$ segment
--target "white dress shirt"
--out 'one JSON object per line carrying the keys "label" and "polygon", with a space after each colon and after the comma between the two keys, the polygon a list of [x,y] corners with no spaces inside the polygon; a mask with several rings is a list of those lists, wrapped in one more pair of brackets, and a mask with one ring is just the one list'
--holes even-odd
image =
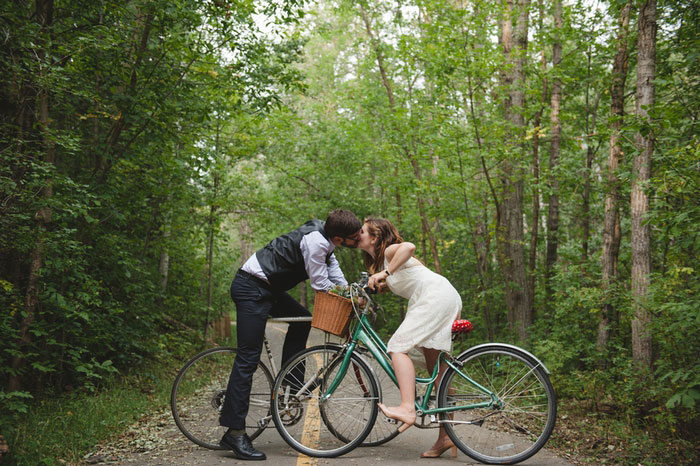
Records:
{"label": "white dress shirt", "polygon": [[[319,291],[326,291],[337,285],[347,285],[347,281],[334,254],[335,245],[327,239],[318,231],[312,231],[303,237],[300,244],[300,248],[304,259],[305,267],[312,289]],[[253,254],[244,264],[241,268],[244,271],[269,283],[269,282],[262,269],[255,254]],[[330,253],[330,259],[326,265],[326,259]]]}

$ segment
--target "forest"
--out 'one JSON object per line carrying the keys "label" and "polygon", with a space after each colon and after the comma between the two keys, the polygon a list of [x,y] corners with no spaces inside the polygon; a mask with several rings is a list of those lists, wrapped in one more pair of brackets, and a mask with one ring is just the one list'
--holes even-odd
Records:
{"label": "forest", "polygon": [[[700,459],[700,235],[700,3],[696,0],[99,0],[2,1],[0,29],[0,431],[11,450],[21,447],[21,420],[45,400],[70,394],[91,397],[108,383],[149,365],[193,353],[216,339],[217,321],[236,318],[228,290],[240,262],[276,236],[337,208],[390,219],[428,267],[448,278],[462,295],[462,315],[476,327],[468,345],[495,340],[523,346],[546,362],[560,401],[560,417],[592,412],[604,435],[632,439],[640,445],[607,458],[614,464],[696,464]],[[383,332],[389,336],[401,320],[406,302],[383,296]],[[341,248],[336,256],[351,281],[364,270],[359,252]],[[311,306],[312,289],[301,285],[294,295]]]}

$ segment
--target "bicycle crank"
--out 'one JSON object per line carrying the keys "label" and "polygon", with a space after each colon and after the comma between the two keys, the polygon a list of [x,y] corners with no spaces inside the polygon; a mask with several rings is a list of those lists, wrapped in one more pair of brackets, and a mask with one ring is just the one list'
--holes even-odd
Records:
{"label": "bicycle crank", "polygon": [[285,395],[286,401],[279,400],[279,411],[281,420],[284,425],[289,426],[296,424],[301,418],[304,412],[304,407],[300,400],[295,395]]}

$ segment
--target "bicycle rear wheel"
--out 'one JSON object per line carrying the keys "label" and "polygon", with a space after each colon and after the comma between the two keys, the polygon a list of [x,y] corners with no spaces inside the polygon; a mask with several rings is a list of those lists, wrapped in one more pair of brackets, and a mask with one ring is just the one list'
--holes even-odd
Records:
{"label": "bicycle rear wheel", "polygon": [[284,440],[297,451],[312,457],[335,457],[345,454],[361,444],[372,429],[377,414],[378,388],[375,378],[366,362],[357,355],[352,355],[349,367],[333,394],[327,399],[322,398],[329,385],[338,375],[344,353],[335,345],[323,345],[310,348],[299,353],[289,361],[277,376],[273,390],[272,413],[274,423]]}
{"label": "bicycle rear wheel", "polygon": [[[217,347],[197,354],[185,364],[176,377],[171,393],[171,409],[176,424],[185,436],[193,442],[203,447],[216,450],[221,449],[219,442],[227,428],[219,425],[219,417],[223,404],[229,377],[236,354],[236,349],[229,347]],[[251,439],[257,437],[264,429],[270,417],[270,399],[273,379],[267,367],[261,361],[253,376],[248,416],[246,418],[246,430]]]}
{"label": "bicycle rear wheel", "polygon": [[450,367],[446,372],[439,388],[438,407],[466,406],[481,403],[490,403],[488,407],[461,410],[441,415],[441,422],[452,441],[467,455],[480,462],[490,464],[513,464],[523,461],[538,452],[547,441],[554,427],[556,416],[556,396],[548,375],[539,362],[526,353],[515,348],[503,345],[486,345],[464,353],[457,358],[462,363],[461,372],[496,396],[495,402],[490,404],[493,398]]}

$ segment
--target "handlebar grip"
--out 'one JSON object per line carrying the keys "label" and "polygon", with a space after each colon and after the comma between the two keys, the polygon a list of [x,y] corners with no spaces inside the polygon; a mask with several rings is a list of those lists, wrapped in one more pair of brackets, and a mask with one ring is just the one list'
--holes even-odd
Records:
{"label": "handlebar grip", "polygon": [[369,294],[367,295],[373,294],[377,294],[377,290],[375,289],[371,289],[370,287],[366,286],[364,288],[365,293]]}

